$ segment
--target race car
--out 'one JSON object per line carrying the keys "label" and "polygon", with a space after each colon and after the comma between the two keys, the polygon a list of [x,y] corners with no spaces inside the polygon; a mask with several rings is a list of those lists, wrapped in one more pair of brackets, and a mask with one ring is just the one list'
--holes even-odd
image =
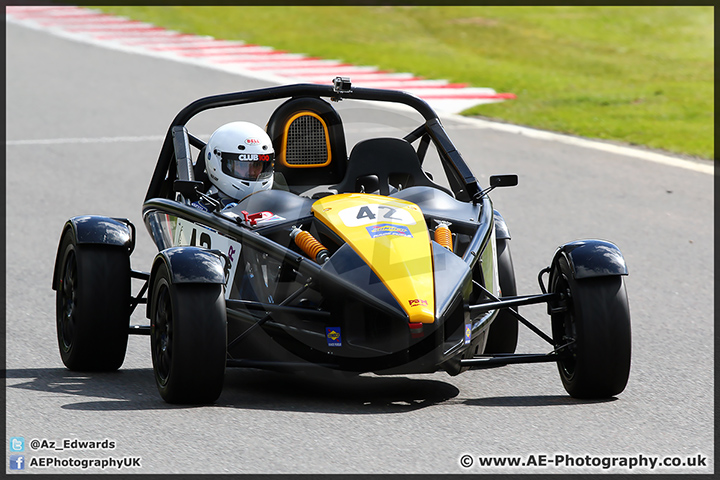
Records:
{"label": "race car", "polygon": [[[348,78],[336,77],[331,84],[294,84],[217,95],[198,99],[179,112],[168,129],[142,208],[144,224],[159,251],[148,271],[133,270],[130,260],[136,241],[136,227],[127,219],[88,215],[71,217],[62,228],[52,282],[57,298],[57,336],[62,363],[74,371],[113,371],[123,364],[129,335],[149,335],[155,380],[161,397],[169,403],[206,404],[220,398],[226,367],[387,375],[444,372],[454,376],[466,371],[518,363],[556,362],[565,391],[576,398],[608,398],[623,392],[628,380],[631,354],[630,316],[624,278],[629,271],[618,246],[597,238],[561,244],[538,276],[540,293],[517,295],[508,226],[491,201],[490,190],[518,185],[517,174],[492,175],[483,189],[447,134],[439,117],[424,100],[402,91],[354,87]],[[258,106],[268,110],[266,129],[276,153],[273,186],[225,206],[207,195],[210,184],[204,159],[207,142],[189,131],[189,122],[200,113],[230,108],[241,118],[257,115]],[[548,343],[547,352],[516,354],[519,323],[527,327]],[[546,333],[519,314],[518,306],[546,303],[551,333]],[[394,107],[380,110],[381,126],[366,126],[372,103]],[[149,324],[131,325],[131,314],[144,303]],[[133,295],[132,278],[143,286]]]}

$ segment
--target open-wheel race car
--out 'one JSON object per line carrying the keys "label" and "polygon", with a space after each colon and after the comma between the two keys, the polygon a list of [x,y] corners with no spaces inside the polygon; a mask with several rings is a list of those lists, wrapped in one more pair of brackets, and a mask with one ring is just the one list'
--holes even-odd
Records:
{"label": "open-wheel race car", "polygon": [[[421,99],[400,91],[353,87],[348,79],[337,77],[331,85],[295,84],[199,98],[179,112],[168,129],[143,205],[143,221],[159,251],[148,271],[133,271],[129,261],[136,242],[136,228],[126,219],[80,215],[67,221],[61,234],[52,284],[57,293],[57,335],[62,362],[73,371],[108,371],[118,369],[124,361],[129,334],[150,336],[154,374],[161,397],[171,403],[211,403],[221,395],[226,366],[283,370],[326,369],[351,373],[408,374],[444,371],[453,376],[465,371],[517,363],[556,362],[564,388],[575,398],[608,398],[624,390],[629,376],[631,348],[630,318],[624,279],[628,269],[617,246],[602,240],[580,240],[561,245],[538,276],[540,294],[517,295],[507,225],[487,194],[494,188],[517,185],[518,175],[493,175],[483,190],[447,134],[437,114]],[[238,109],[257,104],[272,106],[266,129],[272,155],[242,153],[262,142],[250,137],[233,152],[219,150],[188,131],[188,122],[201,112],[227,107]],[[270,163],[271,185],[229,202],[211,194],[216,170],[208,166],[216,153],[224,166],[260,159]],[[362,107],[344,112],[363,115],[368,101],[402,106],[383,118],[420,119],[407,130],[391,136],[382,128],[350,128],[338,109],[354,102]],[[519,323],[527,326],[550,345],[545,353],[515,354]],[[552,332],[548,335],[517,312],[519,306],[546,303]],[[131,325],[130,317],[139,304],[145,304],[149,325]],[[349,133],[360,138],[347,154]],[[437,162],[438,170],[429,174],[429,158]],[[132,279],[143,286],[133,295]]]}

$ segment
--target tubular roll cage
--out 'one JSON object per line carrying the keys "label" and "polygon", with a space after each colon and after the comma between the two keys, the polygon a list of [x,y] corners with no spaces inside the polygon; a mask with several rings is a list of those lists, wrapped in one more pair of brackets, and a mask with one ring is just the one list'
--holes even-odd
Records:
{"label": "tubular roll cage", "polygon": [[[321,269],[319,265],[255,232],[244,229],[224,218],[191,208],[171,200],[175,191],[193,192],[198,183],[194,179],[190,145],[202,150],[206,143],[187,132],[185,125],[194,115],[210,109],[295,97],[325,97],[337,102],[343,99],[367,100],[405,104],[421,114],[426,122],[403,138],[410,143],[422,138],[418,150],[424,152],[432,138],[445,167],[452,188],[459,200],[482,203],[486,192],[481,190],[475,177],[447,135],[438,116],[424,100],[405,92],[367,88],[338,89],[328,86],[313,84],[295,84],[205,97],[191,103],[178,113],[168,130],[146,195],[143,212],[162,210],[184,216],[198,223],[224,227],[225,233],[230,233],[249,245],[267,252],[273,257],[288,263],[306,278],[304,286],[279,304],[270,304],[240,300],[227,300],[228,316],[247,315],[248,309],[257,312],[256,323],[237,337],[229,340],[228,347],[238,343],[251,331],[265,324],[276,311],[295,311],[326,316],[330,313],[285,305],[298,294],[317,282],[338,282],[349,294],[381,310],[396,312],[390,306],[350,283]],[[547,302],[549,313],[561,312],[567,308],[567,300],[561,293],[547,293],[541,276],[551,270],[548,266],[537,277],[543,294],[498,298],[477,283],[489,300],[483,303],[465,306],[472,313],[486,313],[493,310],[506,309],[520,322],[553,347],[552,351],[546,354],[502,354],[482,355],[460,360],[460,367],[464,369],[480,369],[518,363],[556,362],[568,357],[570,344],[558,345],[554,340],[516,311],[513,307]],[[145,280],[138,294],[130,297],[130,315],[141,304],[147,304],[150,273],[131,269],[131,278]],[[150,335],[151,325],[129,325],[129,334]],[[477,231],[475,242],[482,243],[486,232]],[[228,366],[243,366],[242,362],[229,359]],[[471,254],[480,244],[466,250]],[[492,208],[489,221],[492,226]]]}
{"label": "tubular roll cage", "polygon": [[[209,109],[295,97],[322,97],[337,101],[344,99],[368,100],[404,104],[416,110],[425,119],[425,123],[405,137],[410,143],[428,134],[437,146],[445,164],[451,168],[450,183],[459,200],[479,202],[482,195],[476,179],[447,135],[437,115],[425,101],[406,92],[367,88],[352,88],[352,90],[340,91],[330,86],[311,84],[296,84],[217,95],[198,99],[180,111],[173,121],[165,138],[146,196],[145,201],[158,197],[169,198],[174,186],[172,178],[177,177],[180,182],[177,186],[182,187],[184,182],[193,182],[192,161],[189,152],[189,144],[199,149],[206,145],[203,141],[191,135],[179,135],[189,120],[197,114]],[[174,153],[177,161],[172,163]]]}

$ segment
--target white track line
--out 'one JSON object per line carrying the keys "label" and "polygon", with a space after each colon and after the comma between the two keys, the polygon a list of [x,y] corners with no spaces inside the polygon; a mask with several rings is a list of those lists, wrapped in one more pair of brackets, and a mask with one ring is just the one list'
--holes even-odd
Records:
{"label": "white track line", "polygon": [[[375,67],[353,66],[330,60],[324,60],[291,53],[276,51],[269,47],[249,45],[236,41],[215,40],[211,37],[178,33],[149,24],[74,6],[6,6],[6,21],[74,40],[122,51],[169,59],[180,62],[204,66],[274,83],[283,84],[296,81],[327,83],[336,75],[351,75],[354,85],[381,88],[401,89],[424,99],[445,118],[476,127],[497,130],[555,142],[584,147],[709,174],[714,174],[713,161],[692,161],[649,151],[523,127],[460,116],[456,113],[478,104],[502,101],[515,95],[498,93],[489,88],[467,88],[463,85],[452,85],[444,80],[431,80],[419,78],[410,73],[387,73],[378,71]],[[142,137],[104,137],[93,139],[18,140],[5,142],[7,146],[58,143],[94,143],[157,140],[155,136]]]}
{"label": "white track line", "polygon": [[499,123],[457,115],[446,115],[445,117],[478,128],[484,128],[512,133],[542,140],[552,141],[560,143],[603,151],[614,154],[636,158],[656,163],[685,169],[711,175],[715,174],[713,161],[705,160],[688,160],[642,149],[602,142],[594,140],[546,131],[510,124]]}
{"label": "white track line", "polygon": [[113,143],[128,142],[138,142],[151,141],[155,142],[164,140],[164,135],[152,135],[148,136],[130,136],[108,137],[98,137],[68,138],[44,139],[6,140],[6,146],[29,146],[48,145],[71,144]]}

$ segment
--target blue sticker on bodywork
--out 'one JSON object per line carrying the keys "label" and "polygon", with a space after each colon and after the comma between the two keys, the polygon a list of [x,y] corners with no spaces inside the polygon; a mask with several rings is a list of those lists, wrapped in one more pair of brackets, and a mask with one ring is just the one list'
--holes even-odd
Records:
{"label": "blue sticker on bodywork", "polygon": [[209,209],[204,205],[198,202],[192,202],[191,205],[193,207],[206,212],[209,212]]}
{"label": "blue sticker on bodywork", "polygon": [[328,346],[333,347],[342,347],[341,330],[339,327],[326,327],[326,338]]}
{"label": "blue sticker on bodywork", "polygon": [[400,225],[388,224],[379,224],[366,227],[367,230],[372,238],[375,238],[390,235],[408,237],[412,237],[412,235],[409,228],[405,226]]}

